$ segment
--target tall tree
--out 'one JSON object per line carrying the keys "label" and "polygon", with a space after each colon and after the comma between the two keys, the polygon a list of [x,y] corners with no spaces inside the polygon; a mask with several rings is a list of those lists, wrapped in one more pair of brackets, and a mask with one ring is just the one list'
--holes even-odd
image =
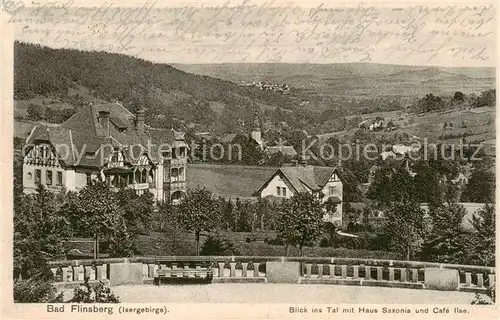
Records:
{"label": "tall tree", "polygon": [[132,236],[145,232],[150,229],[154,206],[154,201],[153,194],[149,192],[146,192],[141,195],[138,195],[135,190],[131,189],[122,188],[115,194],[118,201],[118,205],[123,209],[124,217],[127,227],[127,228]]}
{"label": "tall tree", "polygon": [[46,272],[46,262],[64,258],[65,252],[63,241],[69,234],[68,221],[58,211],[60,204],[53,193],[47,190],[44,186],[39,184],[35,194],[31,195],[18,195],[14,208],[14,271],[25,279]]}
{"label": "tall tree", "polygon": [[423,243],[424,236],[428,230],[428,226],[424,216],[424,212],[418,203],[413,201],[395,202],[386,213],[386,217],[385,232],[388,236],[390,240],[390,245],[394,250],[398,252],[408,260],[412,259],[420,250]]}
{"label": "tall tree", "polygon": [[463,263],[463,259],[465,254],[465,243],[466,233],[463,227],[463,221],[466,211],[462,205],[455,203],[443,204],[430,208],[431,225],[431,230],[427,236],[422,254],[422,257],[431,261],[446,263]]}
{"label": "tall tree", "polygon": [[126,225],[123,208],[119,204],[116,195],[105,182],[93,181],[91,184],[83,188],[78,194],[77,209],[77,213],[79,216],[79,221],[87,236],[92,236],[97,237],[98,242],[100,237],[110,242],[108,253],[112,256],[130,256],[133,252],[133,243]]}
{"label": "tall tree", "polygon": [[181,215],[181,224],[185,230],[194,232],[196,243],[196,255],[199,255],[199,248],[200,234],[202,231],[209,232],[215,229],[218,225],[217,216],[218,210],[216,203],[212,197],[212,195],[206,188],[198,188],[192,191],[189,191],[187,197],[179,204],[179,208]]}
{"label": "tall tree", "polygon": [[277,231],[280,237],[284,239],[287,252],[290,245],[297,246],[302,257],[304,246],[313,244],[318,240],[321,235],[323,227],[323,219],[324,212],[321,204],[318,198],[307,192],[296,194],[289,199],[284,200],[279,210],[279,215],[277,223]]}
{"label": "tall tree", "polygon": [[462,194],[462,199],[467,202],[486,203],[494,203],[495,187],[495,178],[494,174],[486,170],[475,170],[472,174],[464,191]]}
{"label": "tall tree", "polygon": [[158,205],[159,218],[163,220],[162,228],[162,232],[163,232],[167,241],[171,243],[170,251],[172,255],[176,255],[179,242],[179,237],[182,231],[181,220],[181,215],[179,206],[171,204],[167,202],[163,202]]}
{"label": "tall tree", "polygon": [[496,243],[495,232],[495,225],[496,221],[494,204],[485,204],[483,208],[477,211],[472,217],[471,221],[473,228],[473,232],[471,241],[471,245],[468,251],[470,254],[470,259],[472,263],[487,266],[493,266],[495,263],[495,247]]}

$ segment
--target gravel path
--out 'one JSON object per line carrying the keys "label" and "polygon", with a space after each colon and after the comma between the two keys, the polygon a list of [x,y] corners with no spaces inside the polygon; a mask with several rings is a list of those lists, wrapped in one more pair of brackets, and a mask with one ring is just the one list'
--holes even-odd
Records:
{"label": "gravel path", "polygon": [[174,303],[195,303],[199,302],[216,303],[318,303],[383,304],[469,304],[474,298],[474,293],[436,291],[394,288],[368,287],[333,285],[266,284],[210,284],[208,285],[164,285],[160,286],[146,285],[133,285],[112,287],[113,292],[119,296],[121,301],[127,303],[159,302]]}

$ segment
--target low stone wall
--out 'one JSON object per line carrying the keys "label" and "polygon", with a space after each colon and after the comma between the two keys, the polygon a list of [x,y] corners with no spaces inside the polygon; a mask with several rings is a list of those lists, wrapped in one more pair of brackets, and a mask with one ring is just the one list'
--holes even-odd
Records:
{"label": "low stone wall", "polygon": [[224,256],[180,257],[166,256],[164,257],[142,257],[111,259],[56,261],[49,263],[57,281],[56,286],[63,288],[73,287],[88,278],[92,282],[106,281],[113,286],[132,284],[151,284],[157,275],[158,270],[163,270],[180,282],[185,278],[201,277],[197,272],[195,276],[190,270],[204,268],[214,269],[212,283],[263,283],[332,284],[366,286],[405,287],[404,288],[452,291],[456,290],[482,292],[495,285],[495,269],[488,267],[432,263],[412,261],[310,257],[271,257],[249,256]]}

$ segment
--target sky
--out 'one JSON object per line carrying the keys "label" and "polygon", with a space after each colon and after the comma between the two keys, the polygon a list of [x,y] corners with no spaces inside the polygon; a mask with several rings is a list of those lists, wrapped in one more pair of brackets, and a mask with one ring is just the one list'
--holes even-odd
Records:
{"label": "sky", "polygon": [[438,3],[423,2],[412,4],[402,2],[378,3],[336,2],[335,6],[317,2],[297,3],[281,1],[268,1],[196,2],[148,1],[141,3],[128,1],[95,2],[69,1],[50,6],[42,2],[31,2],[28,7],[20,0],[15,0],[17,4],[10,7],[10,22],[15,25],[15,39],[57,48],[70,48],[121,53],[161,63],[326,63],[367,62],[391,64],[459,67],[496,66],[496,4],[484,2],[471,3],[442,1]]}

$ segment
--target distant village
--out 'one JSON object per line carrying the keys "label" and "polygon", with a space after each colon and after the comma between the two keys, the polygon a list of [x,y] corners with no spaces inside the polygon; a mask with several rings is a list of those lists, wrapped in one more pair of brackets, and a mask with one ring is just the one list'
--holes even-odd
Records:
{"label": "distant village", "polygon": [[254,81],[250,83],[244,82],[240,82],[239,84],[240,86],[253,87],[260,89],[260,90],[274,92],[284,94],[289,94],[290,90],[290,86],[287,84],[281,84],[267,83],[263,81]]}

